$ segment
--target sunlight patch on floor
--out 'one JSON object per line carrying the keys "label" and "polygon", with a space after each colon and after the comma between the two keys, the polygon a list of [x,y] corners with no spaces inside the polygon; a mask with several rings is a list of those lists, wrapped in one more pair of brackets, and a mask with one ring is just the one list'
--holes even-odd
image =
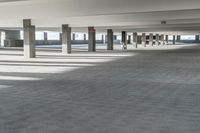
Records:
{"label": "sunlight patch on floor", "polygon": [[10,80],[21,81],[19,80],[24,81],[31,81],[42,80],[42,78],[38,78],[28,77],[22,77],[8,76],[0,76],[0,80]]}
{"label": "sunlight patch on floor", "polygon": [[0,90],[3,89],[11,87],[11,86],[4,85],[0,85]]}
{"label": "sunlight patch on floor", "polygon": [[78,68],[70,67],[66,67],[68,68],[62,67],[51,67],[41,66],[43,67],[39,66],[41,67],[33,66],[11,66],[7,65],[5,66],[1,67],[3,66],[1,66],[0,72],[15,73],[41,73],[39,74],[44,73],[45,75],[45,73],[49,74],[47,73],[61,73],[65,71],[71,71],[76,69]]}
{"label": "sunlight patch on floor", "polygon": [[81,68],[88,67],[94,67],[101,64],[102,63],[110,62],[130,56],[133,56],[138,54],[136,53],[125,52],[115,51],[98,51],[94,53],[88,52],[75,52],[71,54],[65,55],[64,55],[60,52],[52,50],[48,50],[42,49],[44,50],[37,51],[37,58],[30,59],[26,59],[21,55],[20,55],[22,52],[18,50],[14,51],[12,50],[0,51],[0,72],[7,73],[34,73],[39,74],[43,73],[46,74],[57,73],[70,72]]}

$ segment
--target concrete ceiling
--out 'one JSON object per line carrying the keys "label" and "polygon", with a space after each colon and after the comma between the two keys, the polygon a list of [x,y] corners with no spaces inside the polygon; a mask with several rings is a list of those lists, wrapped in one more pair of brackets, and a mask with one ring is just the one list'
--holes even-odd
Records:
{"label": "concrete ceiling", "polygon": [[[122,30],[126,30],[132,32],[136,31],[139,32],[159,32],[171,34],[199,34],[200,30],[200,0],[0,0],[0,19],[1,17],[0,25],[1,29],[22,29],[22,19],[32,19],[34,25],[40,30],[60,30],[61,24],[68,24],[72,27],[74,31],[86,31],[88,26],[95,26],[98,31],[102,32],[109,28],[113,29],[117,32]],[[161,25],[161,21],[165,21],[168,23],[165,25]]]}

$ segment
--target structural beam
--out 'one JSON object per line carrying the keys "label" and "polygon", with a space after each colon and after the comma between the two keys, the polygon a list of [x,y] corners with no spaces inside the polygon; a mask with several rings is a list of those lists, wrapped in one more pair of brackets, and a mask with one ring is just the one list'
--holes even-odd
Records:
{"label": "structural beam", "polygon": [[113,50],[113,30],[112,29],[108,29],[107,32],[107,50]]}
{"label": "structural beam", "polygon": [[72,52],[71,49],[72,45],[71,47],[71,26],[70,28],[68,24],[63,24],[62,27],[62,53],[65,54],[70,54]]}
{"label": "structural beam", "polygon": [[31,19],[24,19],[23,21],[24,37],[24,57],[27,58],[34,58],[36,57],[35,42],[35,26],[31,25]]}

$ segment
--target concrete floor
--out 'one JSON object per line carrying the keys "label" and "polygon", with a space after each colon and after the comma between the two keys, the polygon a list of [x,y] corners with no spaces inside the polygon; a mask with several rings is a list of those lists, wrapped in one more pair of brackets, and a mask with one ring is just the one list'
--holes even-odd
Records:
{"label": "concrete floor", "polygon": [[103,46],[95,53],[84,52],[79,49],[71,55],[61,55],[59,49],[38,49],[37,58],[28,60],[23,58],[21,49],[0,49],[0,133],[200,133],[200,46],[196,45],[191,46],[181,45],[175,46],[163,46],[151,48],[143,48],[135,49],[130,47],[128,51],[121,51],[119,47],[114,51],[109,51],[101,50]]}

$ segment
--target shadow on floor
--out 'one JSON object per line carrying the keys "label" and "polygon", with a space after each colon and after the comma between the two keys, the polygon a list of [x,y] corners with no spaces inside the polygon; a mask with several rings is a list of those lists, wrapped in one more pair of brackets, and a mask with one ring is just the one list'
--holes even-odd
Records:
{"label": "shadow on floor", "polygon": [[[199,98],[200,94],[199,87],[200,73],[199,69],[200,65],[200,46],[193,46],[175,50],[157,51],[137,51],[136,55],[134,50],[124,52],[120,52],[118,57],[115,55],[113,60],[110,60],[110,55],[105,56],[103,52],[98,57],[105,58],[105,61],[100,62],[96,59],[89,56],[83,56],[87,59],[95,62],[80,61],[79,64],[91,64],[95,66],[81,67],[77,69],[68,71],[63,71],[60,73],[34,73],[34,69],[32,73],[21,72],[19,68],[17,72],[0,72],[0,76],[17,77],[29,77],[40,78],[36,81],[20,80],[0,80],[0,131],[4,133],[66,133],[75,133],[79,132],[84,133],[131,133],[135,132],[139,133],[143,132],[158,133],[186,133],[190,132],[195,133],[199,133],[200,127],[199,128],[200,117],[199,119],[200,109]],[[43,65],[38,66],[34,63],[45,63],[53,68],[58,66],[54,64],[59,64],[67,70],[68,66],[62,65],[71,62],[52,62],[59,59],[52,58],[52,61],[1,61],[0,66],[2,71],[4,66],[1,62],[14,63],[9,66],[17,66],[23,68],[30,67],[29,63],[32,63],[33,68],[38,69],[42,67],[50,68]],[[76,61],[80,56],[74,56]],[[23,65],[19,63],[28,63]],[[51,55],[50,57],[46,59],[51,59]]]}

